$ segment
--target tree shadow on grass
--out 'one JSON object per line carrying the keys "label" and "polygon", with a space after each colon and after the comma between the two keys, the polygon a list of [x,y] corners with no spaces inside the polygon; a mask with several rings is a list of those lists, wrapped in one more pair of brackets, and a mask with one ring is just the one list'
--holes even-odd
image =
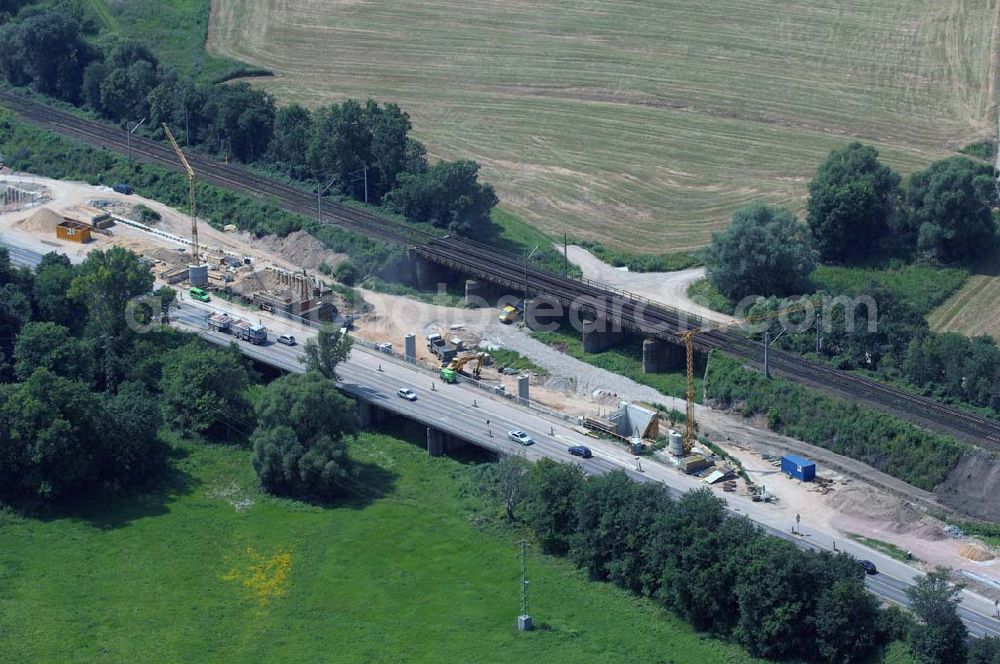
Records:
{"label": "tree shadow on grass", "polygon": [[298,502],[325,509],[364,509],[379,500],[393,494],[399,477],[397,473],[374,464],[354,460],[351,476],[342,480],[346,491],[343,495],[332,498],[296,495],[276,495],[276,497]]}
{"label": "tree shadow on grass", "polygon": [[74,520],[82,522],[101,530],[112,530],[128,526],[133,520],[164,515],[169,512],[169,504],[178,497],[191,493],[200,482],[178,466],[178,462],[189,455],[188,451],[170,447],[167,453],[167,458],[162,469],[143,484],[127,491],[111,495],[97,493],[72,497],[67,503],[59,506],[37,505],[27,505],[17,510],[23,516],[44,521]]}
{"label": "tree shadow on grass", "polygon": [[1000,239],[998,239],[996,247],[988,254],[981,259],[971,268],[970,273],[974,275],[993,277],[1000,276]]}

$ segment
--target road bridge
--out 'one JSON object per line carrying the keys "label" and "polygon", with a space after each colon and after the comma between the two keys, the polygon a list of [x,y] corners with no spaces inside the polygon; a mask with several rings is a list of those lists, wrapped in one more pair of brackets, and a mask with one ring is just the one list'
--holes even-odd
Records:
{"label": "road bridge", "polygon": [[[513,400],[491,395],[468,385],[444,385],[429,370],[382,353],[356,346],[349,359],[338,367],[340,390],[358,400],[371,423],[388,416],[405,417],[424,425],[428,432],[428,450],[431,454],[445,452],[450,444],[472,444],[501,455],[519,455],[533,462],[545,457],[558,461],[578,463],[589,474],[597,475],[620,469],[635,481],[657,481],[666,485],[674,495],[705,486],[699,479],[649,460],[638,473],[632,453],[616,442],[586,438],[574,428],[572,419],[563,419],[539,409],[519,405]],[[799,527],[800,535],[791,535],[789,517],[779,506],[752,502],[748,497],[728,495],[724,499],[731,513],[747,516],[768,533],[791,541],[803,549],[832,550],[835,541],[838,550],[875,562],[881,573],[866,578],[866,587],[885,601],[907,606],[906,591],[921,572],[875,550],[804,523]],[[976,593],[963,591],[963,600],[958,613],[974,636],[1000,636],[1000,621],[993,617],[994,604]],[[254,360],[283,371],[302,372],[300,347],[287,347],[271,341],[261,347],[237,342],[239,350]],[[176,312],[175,321],[214,343],[227,346],[235,340],[231,336],[209,330],[205,325],[205,315],[216,310],[214,306],[184,301]],[[535,439],[534,445],[523,447],[507,439],[507,430],[522,429]],[[571,458],[566,448],[584,443],[594,451],[592,459]],[[418,401],[410,402],[395,396],[398,388],[407,386],[416,392]],[[303,330],[290,328],[276,332],[303,335]],[[281,325],[280,321],[266,321],[268,325]],[[240,314],[234,306],[229,312]]]}

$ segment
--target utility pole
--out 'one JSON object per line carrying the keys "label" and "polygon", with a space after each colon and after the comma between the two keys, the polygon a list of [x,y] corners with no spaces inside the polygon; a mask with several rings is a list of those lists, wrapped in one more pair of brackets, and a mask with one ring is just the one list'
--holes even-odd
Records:
{"label": "utility pole", "polygon": [[567,234],[564,233],[564,276],[568,276],[568,239]]}
{"label": "utility pole", "polygon": [[364,200],[367,205],[369,201],[368,190],[367,166],[367,164],[363,166],[364,178]]}
{"label": "utility pole", "polygon": [[822,347],[821,328],[821,313],[817,310],[816,317],[816,353],[818,357],[821,352]]}
{"label": "utility pole", "polygon": [[322,224],[322,195],[333,186],[334,183],[337,182],[337,178],[334,178],[325,186],[321,188],[317,184],[317,223]]}
{"label": "utility pole", "polygon": [[524,292],[523,309],[521,313],[523,321],[527,316],[528,282],[528,262],[540,246],[537,244],[531,251],[530,253],[526,253],[524,261]]}
{"label": "utility pole", "polygon": [[765,378],[769,378],[768,354],[768,350],[770,345],[770,331],[766,330],[764,334],[764,374]]}
{"label": "utility pole", "polygon": [[531,617],[528,612],[528,587],[529,583],[527,579],[526,568],[526,548],[528,544],[526,540],[519,541],[520,547],[521,569],[521,584],[522,590],[521,613],[518,618],[518,631],[529,631],[533,630],[533,622]]}
{"label": "utility pole", "polygon": [[781,331],[772,341],[769,330],[765,330],[764,345],[764,372],[765,378],[770,378],[768,359],[768,350],[771,344],[777,341],[777,339],[787,330],[783,327]]}
{"label": "utility pole", "polygon": [[[129,161],[132,161],[131,144],[130,139],[132,134],[143,124],[144,124],[147,118],[145,117],[127,132],[127,143],[128,157]],[[128,128],[127,124],[125,128]]]}

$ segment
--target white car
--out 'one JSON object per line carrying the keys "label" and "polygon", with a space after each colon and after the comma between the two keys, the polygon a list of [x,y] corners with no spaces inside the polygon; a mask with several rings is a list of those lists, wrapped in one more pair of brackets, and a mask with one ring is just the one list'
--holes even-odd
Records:
{"label": "white car", "polygon": [[397,396],[406,399],[410,401],[416,401],[417,397],[416,393],[410,388],[399,388],[397,391]]}
{"label": "white car", "polygon": [[525,446],[533,444],[533,439],[531,436],[520,430],[513,430],[508,432],[508,437],[515,442]]}

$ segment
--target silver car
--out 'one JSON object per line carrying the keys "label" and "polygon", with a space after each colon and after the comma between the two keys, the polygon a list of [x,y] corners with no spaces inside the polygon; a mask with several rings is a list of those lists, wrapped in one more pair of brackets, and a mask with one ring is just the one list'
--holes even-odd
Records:
{"label": "silver car", "polygon": [[534,440],[531,436],[520,430],[513,430],[508,432],[508,437],[513,441],[521,445],[527,446],[533,444]]}
{"label": "silver car", "polygon": [[416,393],[410,388],[399,388],[397,391],[397,396],[406,399],[410,401],[416,401],[417,397]]}

